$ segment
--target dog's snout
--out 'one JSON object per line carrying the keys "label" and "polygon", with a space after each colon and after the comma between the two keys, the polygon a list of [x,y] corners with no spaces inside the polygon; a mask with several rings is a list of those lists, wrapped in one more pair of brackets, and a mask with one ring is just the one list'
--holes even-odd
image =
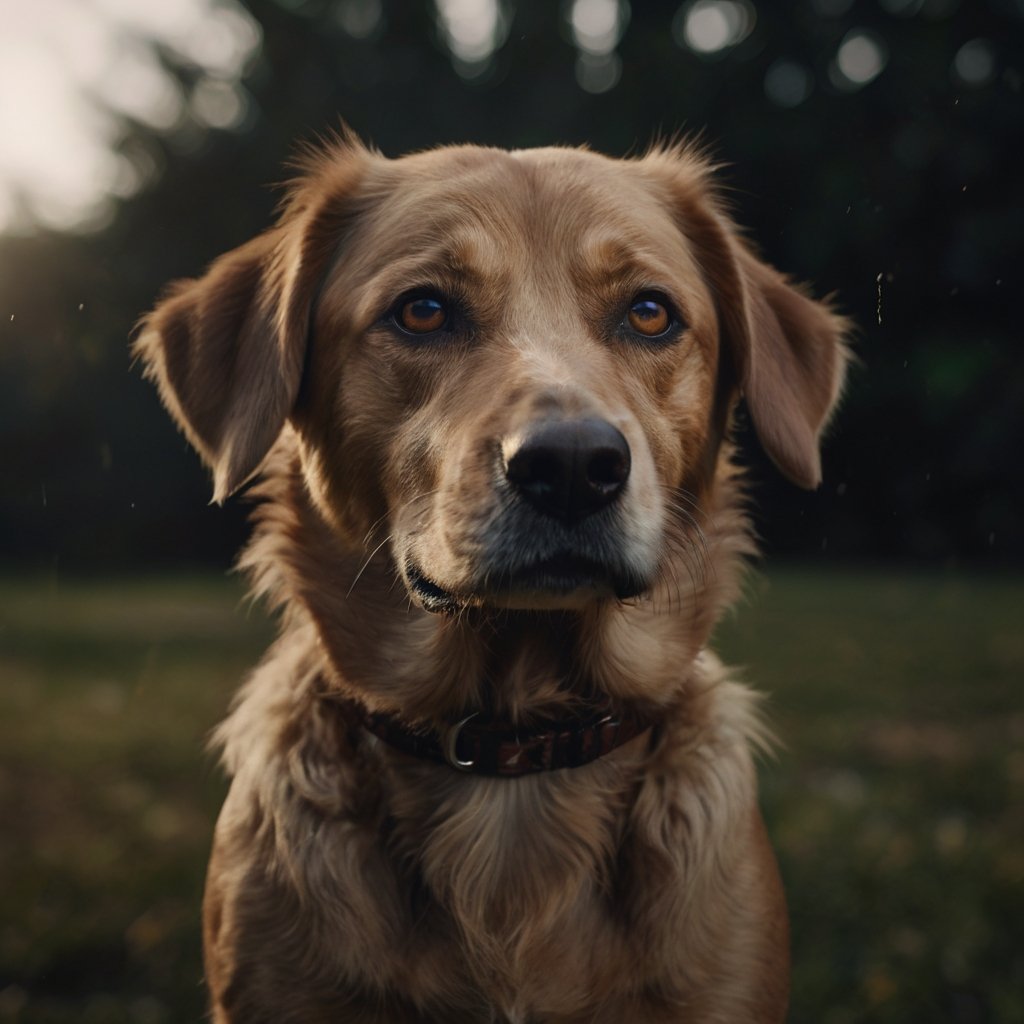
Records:
{"label": "dog's snout", "polygon": [[550,421],[535,425],[504,447],[504,468],[507,479],[524,499],[540,512],[568,523],[576,522],[611,504],[622,491],[628,479],[631,466],[630,449],[625,437],[615,426],[601,419],[587,418]]}

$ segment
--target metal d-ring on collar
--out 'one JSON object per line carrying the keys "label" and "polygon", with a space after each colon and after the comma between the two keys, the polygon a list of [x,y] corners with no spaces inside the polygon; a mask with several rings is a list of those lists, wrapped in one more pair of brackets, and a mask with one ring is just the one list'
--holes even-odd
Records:
{"label": "metal d-ring on collar", "polygon": [[[592,706],[590,712],[551,722],[523,735],[510,723],[467,726],[480,712],[475,712],[450,725],[437,727],[435,731],[409,725],[392,713],[368,711],[361,702],[341,695],[323,692],[319,695],[328,703],[338,708],[350,725],[359,725],[389,745],[411,756],[437,762],[461,773],[510,778],[536,772],[579,767],[605,755],[642,733],[649,732],[655,722],[632,711],[616,713],[607,705]],[[469,757],[461,757],[457,746],[472,732]]]}
{"label": "metal d-ring on collar", "polygon": [[475,759],[471,758],[464,760],[459,758],[457,750],[458,741],[462,730],[466,723],[476,716],[478,712],[473,712],[458,722],[446,728],[441,737],[441,748],[446,762],[451,766],[462,771],[470,771],[475,765]]}

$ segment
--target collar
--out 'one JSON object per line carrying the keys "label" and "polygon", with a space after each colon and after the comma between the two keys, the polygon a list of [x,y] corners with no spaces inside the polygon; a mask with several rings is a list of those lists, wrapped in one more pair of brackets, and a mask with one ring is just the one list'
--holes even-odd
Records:
{"label": "collar", "polygon": [[361,726],[384,742],[408,755],[440,763],[460,772],[488,776],[511,777],[583,766],[607,754],[650,729],[654,723],[629,712],[616,712],[608,702],[590,706],[585,712],[565,719],[550,721],[535,729],[522,729],[501,721],[483,722],[474,714],[440,728],[412,727],[394,715],[382,712],[371,712],[358,702],[344,697],[324,694],[323,699],[338,706],[349,720]]}

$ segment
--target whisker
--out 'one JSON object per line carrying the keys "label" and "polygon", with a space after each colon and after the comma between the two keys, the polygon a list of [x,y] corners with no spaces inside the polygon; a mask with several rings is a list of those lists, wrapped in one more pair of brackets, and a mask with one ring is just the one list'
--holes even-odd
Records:
{"label": "whisker", "polygon": [[388,510],[371,525],[363,539],[362,543],[364,547],[369,544],[372,536],[383,520],[386,519],[393,514],[397,517],[401,512],[414,503],[433,497],[439,490],[437,487],[414,495],[404,501],[394,510]]}
{"label": "whisker", "polygon": [[[706,534],[692,514],[686,509],[674,502],[670,501],[667,506],[678,515],[686,524],[690,526],[700,542],[703,548],[706,562],[712,565],[712,560],[710,556],[710,549]],[[706,516],[703,512],[698,509],[699,514]]]}
{"label": "whisker", "polygon": [[[666,555],[661,568],[661,585],[652,589],[652,605],[657,613],[665,611],[669,614],[684,607],[681,572],[685,572],[689,578],[691,598],[690,604],[696,612],[699,593],[716,574],[709,540],[703,526],[709,523],[710,518],[693,494],[680,487],[665,494],[665,505],[668,517],[665,539]],[[659,607],[659,594],[668,602],[666,608]]]}
{"label": "whisker", "polygon": [[391,539],[392,535],[389,533],[369,554],[356,574],[346,594],[346,598],[350,597],[357,583],[374,557]]}
{"label": "whisker", "polygon": [[[356,585],[376,555],[394,536],[393,532],[389,532],[380,543],[375,546],[365,559],[355,576],[346,594],[346,598],[350,597]],[[439,492],[436,488],[412,496],[404,501],[396,511],[397,515],[414,503],[427,499]],[[392,514],[391,509],[377,519],[366,532],[362,543],[364,547],[369,544],[373,535],[384,520]],[[389,593],[393,591],[398,579],[397,574],[389,589]],[[428,511],[425,507],[424,512]]]}
{"label": "whisker", "polygon": [[[676,557],[671,560],[673,570],[680,562],[689,577],[691,594],[695,603],[697,594],[697,571],[693,562],[701,563],[699,553],[691,538],[682,532],[673,531],[670,535],[671,546]],[[673,571],[671,578],[672,582],[676,609],[681,612],[683,608],[682,586],[679,574]],[[673,605],[670,601],[670,611]]]}
{"label": "whisker", "polygon": [[390,509],[380,516],[369,528],[363,538],[361,544],[364,548],[369,544],[372,536],[380,524],[390,516]]}
{"label": "whisker", "polygon": [[692,492],[680,487],[673,490],[673,497],[678,500],[682,500],[687,503],[691,511],[697,514],[707,521],[708,516],[701,506],[697,498]]}

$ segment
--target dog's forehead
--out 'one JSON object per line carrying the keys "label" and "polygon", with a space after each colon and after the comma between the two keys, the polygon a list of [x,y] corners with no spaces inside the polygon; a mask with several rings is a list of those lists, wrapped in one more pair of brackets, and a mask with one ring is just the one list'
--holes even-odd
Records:
{"label": "dog's forehead", "polygon": [[582,149],[554,147],[506,151],[492,148],[464,146],[443,148],[388,161],[396,186],[411,189],[420,188],[439,196],[464,196],[469,199],[481,196],[502,201],[512,208],[521,203],[542,204],[570,197],[577,202],[614,205],[616,198],[630,198],[645,204],[655,201],[639,161],[614,159]]}
{"label": "dog's forehead", "polygon": [[654,251],[684,244],[668,203],[666,189],[640,160],[617,160],[584,150],[550,148],[509,151],[466,146],[438,149],[393,160],[379,160],[364,181],[364,195],[371,201],[364,220],[365,239],[393,259],[399,254],[456,247],[463,251],[488,248],[510,255],[515,247],[554,259],[591,250]]}
{"label": "dog's forehead", "polygon": [[512,152],[460,146],[391,161],[386,175],[390,185],[389,205],[394,214],[425,222],[437,219],[452,223],[466,222],[508,227],[512,222],[532,227],[557,224],[560,230],[592,222],[592,217],[629,220],[653,214],[659,202],[647,178],[633,162],[615,161],[583,151],[565,150],[527,150]]}

